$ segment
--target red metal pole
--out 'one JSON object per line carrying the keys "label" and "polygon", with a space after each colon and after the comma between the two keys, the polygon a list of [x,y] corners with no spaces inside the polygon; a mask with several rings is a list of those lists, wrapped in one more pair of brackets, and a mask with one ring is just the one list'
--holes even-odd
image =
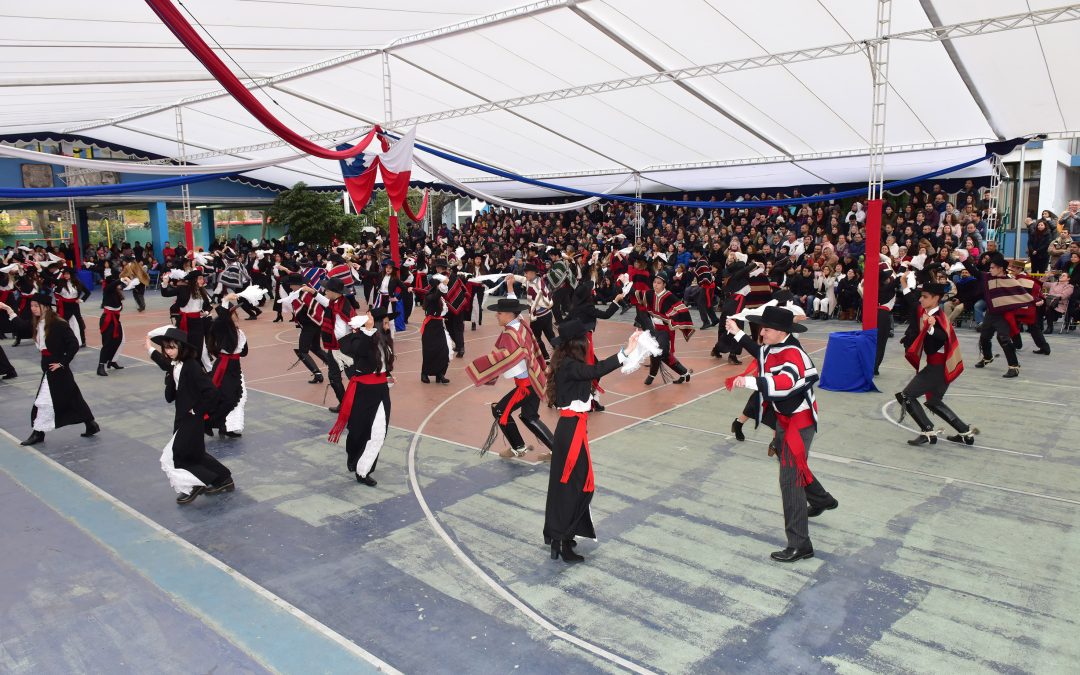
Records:
{"label": "red metal pole", "polygon": [[864,331],[877,328],[880,248],[881,250],[881,224],[883,203],[881,199],[867,200],[867,209],[863,290],[863,296],[862,327]]}
{"label": "red metal pole", "polygon": [[396,211],[392,211],[389,217],[388,226],[391,257],[396,267],[400,267],[399,232],[399,226],[398,217]]}
{"label": "red metal pole", "polygon": [[186,246],[189,252],[194,250],[193,230],[193,226],[191,221],[184,221],[185,234]]}
{"label": "red metal pole", "polygon": [[71,224],[72,243],[73,255],[74,259],[73,264],[76,271],[80,270],[82,265],[81,261],[80,244],[78,237],[78,232],[79,228],[78,224]]}

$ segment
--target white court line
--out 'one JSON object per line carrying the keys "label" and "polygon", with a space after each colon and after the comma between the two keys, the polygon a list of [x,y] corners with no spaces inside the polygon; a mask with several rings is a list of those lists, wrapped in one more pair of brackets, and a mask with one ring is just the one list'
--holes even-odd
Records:
{"label": "white court line", "polygon": [[[1080,505],[1080,501],[1046,494],[964,479],[940,474],[879,463],[867,460],[842,456],[816,451],[812,452],[815,458],[842,464],[859,464],[932,478],[940,479],[946,483],[959,483],[1016,494],[1065,503]],[[734,436],[730,434],[646,418],[642,418],[616,413],[612,413],[620,416],[672,427],[694,432],[722,437],[734,441]],[[748,438],[746,442],[764,445],[768,445],[767,441]],[[609,436],[617,432],[613,432],[604,436]]]}
{"label": "white court line", "polygon": [[[976,444],[969,446],[965,444],[953,444],[960,448],[965,448],[969,447],[974,448],[993,451],[1006,454],[1030,457],[1040,459],[1045,459],[1044,455],[998,448]],[[881,414],[887,421],[900,428],[916,434],[921,433],[920,430],[904,425],[892,417],[888,412],[888,407],[892,404],[900,405],[893,398],[884,402],[881,407]]]}
{"label": "white court line", "polygon": [[[30,448],[25,448],[25,452],[35,452],[58,471],[65,474],[111,505],[127,514],[225,573],[250,590],[282,609],[320,634],[326,637],[382,672],[400,674],[396,669],[292,604],[258,584],[235,569],[161,525],[91,482],[44,454]],[[20,441],[5,430],[0,429],[0,433],[18,446]]]}
{"label": "white court line", "polygon": [[493,578],[471,559],[450,536],[438,521],[427,502],[420,488],[416,470],[416,452],[423,429],[430,420],[449,402],[472,387],[466,387],[451,395],[434,408],[420,424],[410,444],[408,456],[409,482],[414,494],[430,526],[462,564],[479,578],[500,597],[509,603],[529,619],[548,632],[599,657],[633,672],[645,675],[653,675],[651,671],[620,656],[569,633],[565,632],[516,596]]}

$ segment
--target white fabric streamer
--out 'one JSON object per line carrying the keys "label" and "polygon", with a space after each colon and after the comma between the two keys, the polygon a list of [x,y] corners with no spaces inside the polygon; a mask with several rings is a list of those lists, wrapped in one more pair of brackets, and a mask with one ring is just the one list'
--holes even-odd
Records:
{"label": "white fabric streamer", "polygon": [[659,356],[663,351],[656,340],[650,332],[640,332],[634,349],[631,353],[627,355],[620,369],[623,374],[630,374],[638,370],[646,358],[650,356]]}
{"label": "white fabric streamer", "polygon": [[67,167],[150,175],[190,175],[216,173],[229,173],[244,172],[288,162],[308,156],[303,152],[275,158],[226,164],[195,165],[145,164],[132,161],[117,161],[86,159],[22,149],[0,144],[0,155],[40,163],[58,165]]}
{"label": "white fabric streamer", "polygon": [[[555,205],[542,205],[517,202],[500,198],[496,196],[481,192],[449,176],[425,161],[420,156],[414,156],[413,160],[416,165],[441,181],[475,197],[496,205],[515,209],[546,213],[556,213],[576,210],[600,201],[600,197],[591,197],[579,201]],[[628,183],[634,176],[627,176],[622,182],[607,191],[607,193],[613,193]]]}

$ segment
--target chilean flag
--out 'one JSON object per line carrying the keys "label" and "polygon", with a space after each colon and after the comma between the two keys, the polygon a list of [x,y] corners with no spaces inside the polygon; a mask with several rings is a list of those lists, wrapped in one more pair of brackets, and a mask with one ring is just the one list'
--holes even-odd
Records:
{"label": "chilean flag", "polygon": [[[412,160],[416,129],[415,127],[391,145],[382,133],[379,137],[383,144],[383,154],[363,153],[349,160],[340,160],[342,175],[355,210],[359,214],[369,202],[376,180],[376,174],[380,172],[393,212],[401,209],[406,200],[411,176]],[[347,144],[341,144],[336,149],[345,150],[353,147]]]}

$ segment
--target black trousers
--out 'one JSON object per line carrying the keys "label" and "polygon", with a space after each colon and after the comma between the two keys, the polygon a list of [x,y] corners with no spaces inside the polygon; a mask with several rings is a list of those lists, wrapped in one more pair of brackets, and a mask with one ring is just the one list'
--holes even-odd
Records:
{"label": "black trousers", "polygon": [[145,294],[146,286],[140,283],[132,289],[132,296],[136,303],[139,312],[145,311],[146,306],[145,301]]}
{"label": "black trousers", "polygon": [[887,310],[879,309],[878,312],[877,337],[877,347],[875,363],[875,373],[877,372],[883,360],[888,340],[893,327],[893,318],[891,312]]}
{"label": "black trousers", "polygon": [[465,351],[464,324],[464,319],[462,316],[448,313],[444,320],[447,331],[454,345],[454,350],[458,356],[462,356]]}
{"label": "black trousers", "polygon": [[993,356],[992,351],[991,338],[995,336],[1005,355],[1006,360],[1009,366],[1018,366],[1019,364],[1011,335],[1009,324],[1001,314],[988,314],[984,318],[979,338],[979,347],[983,360],[990,360]]}
{"label": "black trousers", "polygon": [[0,375],[6,375],[14,377],[16,375],[16,371],[8,359],[2,347],[0,347]]}
{"label": "black trousers", "polygon": [[514,419],[512,413],[518,410],[522,421],[550,450],[552,435],[540,419],[539,413],[540,397],[530,388],[529,393],[522,399],[511,404],[511,400],[517,392],[516,388],[510,391],[491,408],[495,420],[500,420],[508,409],[505,425],[500,422],[500,428],[513,449],[521,449],[525,448],[525,443]]}
{"label": "black trousers", "polygon": [[548,350],[545,346],[542,338],[546,337],[548,342],[554,351],[554,346],[555,332],[553,326],[553,314],[550,310],[549,312],[537,318],[532,321],[530,327],[543,355],[546,361],[550,358]]}
{"label": "black trousers", "polygon": [[[832,497],[816,478],[804,488],[797,485],[797,469],[790,455],[791,451],[784,442],[786,428],[777,420],[775,443],[778,450],[776,457],[780,460],[787,455],[788,462],[780,461],[779,478],[785,522],[785,530],[788,547],[799,549],[811,547],[808,525],[807,505],[824,507],[832,503]],[[808,459],[811,445],[816,432],[812,425],[799,430]]]}

